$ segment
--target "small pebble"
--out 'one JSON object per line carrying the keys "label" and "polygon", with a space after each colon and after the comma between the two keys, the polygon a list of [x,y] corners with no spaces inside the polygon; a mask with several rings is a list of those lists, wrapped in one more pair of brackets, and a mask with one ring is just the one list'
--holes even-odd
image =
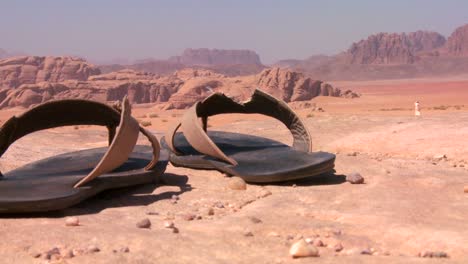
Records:
{"label": "small pebble", "polygon": [[178,195],[172,195],[171,199],[174,200],[179,200],[180,199]]}
{"label": "small pebble", "polygon": [[182,214],[182,216],[181,216],[183,220],[187,221],[191,221],[195,219],[196,217],[196,215],[187,213],[188,214]]}
{"label": "small pebble", "polygon": [[204,209],[203,212],[204,214],[210,216],[214,215],[214,209],[211,207]]}
{"label": "small pebble", "polygon": [[69,249],[62,253],[62,257],[65,258],[72,258],[76,255],[73,254],[73,250]]}
{"label": "small pebble", "polygon": [[293,258],[306,257],[317,257],[319,256],[319,252],[317,248],[316,248],[312,245],[308,244],[305,240],[302,239],[292,245],[289,251],[289,253]]}
{"label": "small pebble", "polygon": [[447,158],[448,157],[444,154],[441,154],[433,156],[433,160],[436,161],[446,160]]}
{"label": "small pebble", "polygon": [[346,176],[346,181],[350,182],[352,184],[362,184],[364,183],[364,179],[359,173],[355,172],[351,173]]}
{"label": "small pebble", "polygon": [[343,250],[343,245],[341,243],[337,243],[334,247],[335,252],[339,252]]}
{"label": "small pebble", "polygon": [[323,247],[327,246],[323,243],[323,241],[319,239],[315,239],[313,242],[313,245],[317,247]]}
{"label": "small pebble", "polygon": [[86,252],[89,253],[95,253],[100,251],[100,249],[95,245],[89,245],[87,248]]}
{"label": "small pebble", "polygon": [[145,218],[136,223],[136,226],[139,228],[145,228],[147,229],[151,227],[151,221],[147,218]]}
{"label": "small pebble", "polygon": [[146,212],[146,215],[159,215],[159,213],[157,212]]}
{"label": "small pebble", "polygon": [[226,207],[224,205],[223,203],[218,201],[218,202],[215,203],[214,206],[221,209]]}
{"label": "small pebble", "polygon": [[313,238],[305,238],[306,243],[311,244],[315,241],[314,240]]}
{"label": "small pebble", "polygon": [[175,226],[173,222],[167,221],[164,223],[164,227],[167,228],[174,228]]}
{"label": "small pebble", "polygon": [[231,177],[228,182],[228,187],[233,190],[246,190],[247,186],[245,181],[241,178],[239,177]]}
{"label": "small pebble", "polygon": [[261,223],[262,223],[262,220],[258,218],[253,216],[249,216],[248,219],[252,222],[256,224]]}
{"label": "small pebble", "polygon": [[465,186],[464,187],[464,193],[468,193],[468,185],[467,185]]}
{"label": "small pebble", "polygon": [[30,254],[33,258],[39,258],[41,255],[42,254],[38,252],[34,252]]}
{"label": "small pebble", "polygon": [[358,153],[356,152],[350,152],[352,153],[348,153],[347,156],[357,156]]}
{"label": "small pebble", "polygon": [[85,252],[85,250],[79,248],[77,249],[73,249],[72,252],[74,256],[83,255]]}
{"label": "small pebble", "polygon": [[123,247],[118,250],[122,253],[128,253],[130,251],[128,247]]}
{"label": "small pebble", "polygon": [[372,251],[369,249],[363,249],[360,253],[363,255],[372,255]]}
{"label": "small pebble", "polygon": [[446,252],[438,251],[440,252],[424,251],[418,254],[419,257],[426,258],[448,258],[448,254]]}
{"label": "small pebble", "polygon": [[252,232],[249,230],[245,230],[243,234],[245,237],[253,237],[254,236]]}
{"label": "small pebble", "polygon": [[179,233],[179,229],[177,227],[173,227],[172,230],[173,233]]}
{"label": "small pebble", "polygon": [[68,226],[79,226],[79,221],[78,217],[66,217],[65,220],[65,225]]}

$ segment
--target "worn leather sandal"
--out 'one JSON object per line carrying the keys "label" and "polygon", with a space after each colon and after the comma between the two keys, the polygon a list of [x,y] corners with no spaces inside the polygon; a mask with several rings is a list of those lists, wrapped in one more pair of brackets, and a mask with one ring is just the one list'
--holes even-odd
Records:
{"label": "worn leather sandal", "polygon": [[[18,139],[32,132],[56,127],[74,125],[96,125],[107,126],[109,133],[109,147],[82,150],[58,155],[34,162],[0,175],[0,213],[9,213],[42,212],[63,209],[76,204],[104,190],[141,184],[157,182],[158,178],[165,170],[168,163],[168,151],[160,151],[160,146],[156,137],[140,126],[132,116],[129,101],[125,98],[120,109],[97,102],[84,100],[64,100],[45,103],[31,109],[19,116],[14,116],[7,121],[0,130],[0,156],[4,154],[11,144]],[[152,146],[135,146],[140,132],[147,137]]]}
{"label": "worn leather sandal", "polygon": [[[197,169],[215,169],[230,175],[239,176],[248,182],[261,183],[278,182],[306,178],[333,171],[335,155],[327,152],[312,152],[312,143],[310,134],[303,123],[287,104],[262,91],[257,89],[249,102],[239,103],[220,93],[215,93],[200,102],[198,102],[185,113],[180,122],[163,137],[161,141],[162,146],[171,150],[169,157],[170,162],[175,166]],[[216,131],[207,131],[208,116],[228,113],[261,114],[278,119],[291,131],[294,140],[292,147],[276,141],[261,137],[242,134]],[[181,127],[183,132],[176,132]]]}

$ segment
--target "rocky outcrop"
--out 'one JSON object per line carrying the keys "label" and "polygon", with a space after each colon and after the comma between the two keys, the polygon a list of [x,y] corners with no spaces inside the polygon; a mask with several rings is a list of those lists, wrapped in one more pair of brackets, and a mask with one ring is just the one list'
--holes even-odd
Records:
{"label": "rocky outcrop", "polygon": [[4,88],[0,90],[0,109],[10,107],[27,107],[51,100],[78,98],[109,102],[121,100],[126,94],[132,103],[158,103],[167,102],[183,83],[183,80],[173,77],[167,77],[161,78],[149,73],[143,73],[130,70],[122,70],[124,71],[100,75],[92,76],[86,81],[69,80],[61,82],[44,82],[33,84],[25,84],[16,89]]}
{"label": "rocky outcrop", "polygon": [[449,55],[460,57],[467,57],[468,55],[468,24],[463,26],[456,29],[451,35],[448,39],[446,46],[446,51],[447,51]]}
{"label": "rocky outcrop", "polygon": [[273,69],[268,69],[259,74],[256,82],[256,86],[260,87],[269,93],[287,102],[312,100],[311,99],[318,96],[330,96],[339,97],[344,96],[354,98],[359,96],[351,92],[343,92],[339,89],[335,88],[330,85],[319,80],[314,80],[310,78],[306,78],[302,73],[278,68],[271,68]]}
{"label": "rocky outcrop", "polygon": [[100,73],[99,69],[83,60],[84,59],[69,57],[49,57],[27,56],[16,57],[0,60],[0,87],[13,88],[19,87],[23,84],[33,84],[43,82],[59,82],[67,80],[86,80],[89,76],[98,74]]}
{"label": "rocky outcrop", "polygon": [[180,63],[188,66],[199,65],[231,65],[235,64],[246,65],[252,64],[257,65],[262,65],[259,56],[254,51],[248,50],[235,50],[213,49],[202,48],[200,49],[186,49],[181,56],[175,56],[168,59],[173,62]]}
{"label": "rocky outcrop", "polygon": [[397,34],[398,33],[380,33],[370,36],[366,39],[353,44],[343,56],[346,63],[351,64],[409,64],[414,63],[417,59],[418,53],[431,51],[442,47],[445,43],[445,38],[440,34],[435,32],[417,31],[417,32]]}
{"label": "rocky outcrop", "polygon": [[[56,71],[50,71],[49,79],[39,78],[41,75],[34,69],[35,74],[30,74],[36,78],[27,79],[30,80],[16,88],[7,85],[0,88],[0,109],[11,107],[27,107],[52,100],[71,98],[78,98],[109,102],[121,100],[126,94],[131,103],[137,104],[146,103],[156,103],[167,109],[182,109],[190,106],[214,92],[223,92],[239,100],[244,100],[249,98],[254,89],[258,87],[288,102],[299,101],[307,101],[317,96],[337,96],[356,97],[354,93],[342,92],[328,84],[305,77],[300,73],[276,68],[264,70],[261,74],[234,78],[205,69],[187,68],[178,71],[170,76],[160,76],[150,73],[126,69],[120,71],[96,75],[90,75],[85,79],[85,75],[80,75],[83,71],[79,70],[71,71],[63,71],[68,74],[66,80],[59,81],[64,75],[55,76],[51,74]],[[18,66],[18,60],[11,64],[25,70],[25,65]],[[35,66],[43,70],[43,66]],[[31,65],[42,65],[37,63]]]}

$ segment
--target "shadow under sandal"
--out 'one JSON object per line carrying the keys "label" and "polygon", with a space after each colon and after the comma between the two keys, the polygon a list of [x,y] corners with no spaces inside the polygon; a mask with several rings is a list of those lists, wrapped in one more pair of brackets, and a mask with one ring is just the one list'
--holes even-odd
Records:
{"label": "shadow under sandal", "polygon": [[[96,125],[107,126],[109,133],[109,147],[88,149],[58,155],[34,162],[18,168],[0,176],[0,213],[19,213],[42,212],[63,209],[76,204],[104,190],[141,184],[157,182],[159,176],[165,171],[168,161],[168,155],[166,151],[161,151],[157,138],[148,131],[141,127],[132,116],[129,102],[125,97],[120,110],[102,103],[85,100],[64,100],[45,103],[31,109],[18,117],[14,116],[7,121],[0,130],[0,157],[13,142],[30,133],[37,131],[61,126],[80,125]],[[147,137],[152,146],[135,146],[140,132]]]}
{"label": "shadow under sandal", "polygon": [[[171,150],[169,157],[170,162],[175,166],[179,166],[196,169],[215,169],[230,175],[238,176],[251,183],[264,183],[279,182],[306,178],[333,171],[335,155],[327,152],[312,152],[312,144],[310,134],[303,123],[287,104],[262,91],[257,89],[249,102],[239,103],[220,93],[215,93],[190,108],[175,127],[167,132],[166,136],[161,141],[163,146]],[[289,129],[293,136],[293,145],[289,146],[274,140],[261,137],[229,132],[211,131],[207,132],[207,122],[209,116],[230,113],[255,114],[262,114],[278,119]],[[184,132],[176,132],[180,127]]]}

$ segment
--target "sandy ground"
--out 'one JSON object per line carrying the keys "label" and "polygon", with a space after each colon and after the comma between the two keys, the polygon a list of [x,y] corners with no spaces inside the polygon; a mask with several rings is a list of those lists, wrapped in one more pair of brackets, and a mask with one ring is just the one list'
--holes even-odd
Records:
{"label": "sandy ground", "polygon": [[[340,86],[356,89],[364,95],[358,99],[318,98],[313,101],[326,112],[319,112],[306,109],[298,111],[313,134],[314,149],[337,153],[336,172],[305,181],[289,182],[279,185],[249,185],[245,191],[232,190],[227,187],[228,177],[215,171],[199,171],[169,166],[160,184],[106,192],[75,207],[46,215],[9,216],[0,220],[0,253],[3,263],[41,263],[47,261],[31,256],[57,246],[63,249],[79,249],[94,245],[100,247],[100,252],[55,261],[64,263],[349,263],[468,263],[468,194],[463,192],[463,187],[468,184],[468,108],[462,104],[468,101],[468,81],[403,80],[394,82],[341,82]],[[80,126],[75,128],[61,128],[35,133],[16,142],[0,160],[0,167],[4,171],[20,166],[30,161],[67,151],[105,145],[107,139],[104,129]],[[262,135],[287,142],[291,142],[291,135],[278,122],[258,116],[213,117],[210,129],[232,131]],[[134,115],[141,120],[151,121],[150,129],[160,136],[184,111],[162,112],[145,108],[134,108]],[[320,258],[292,259],[288,254],[290,246],[301,237],[307,238],[319,237],[328,246],[319,248]],[[418,253],[425,250],[447,252],[449,259],[424,259],[417,257]],[[354,185],[344,182],[345,175],[358,171],[365,179],[366,184]],[[414,118],[412,110],[414,100],[419,100],[424,107],[422,118]],[[63,219],[67,216],[78,216],[82,224],[78,227],[66,227]],[[152,223],[151,229],[139,229],[134,225],[143,218],[149,218]],[[162,225],[168,220],[173,221],[179,230],[176,235]],[[2,121],[18,111],[1,111],[0,117]],[[373,248],[374,255],[361,255],[360,251]],[[332,248],[339,242],[344,248],[339,254]],[[186,221],[188,215],[201,216],[198,220]],[[447,159],[434,160],[433,156],[445,154]],[[158,113],[157,117],[142,117],[149,113]],[[271,195],[260,197],[266,190],[270,191]],[[130,252],[119,252],[127,246]],[[206,212],[213,207],[213,216]],[[180,200],[170,199],[177,194]]]}

